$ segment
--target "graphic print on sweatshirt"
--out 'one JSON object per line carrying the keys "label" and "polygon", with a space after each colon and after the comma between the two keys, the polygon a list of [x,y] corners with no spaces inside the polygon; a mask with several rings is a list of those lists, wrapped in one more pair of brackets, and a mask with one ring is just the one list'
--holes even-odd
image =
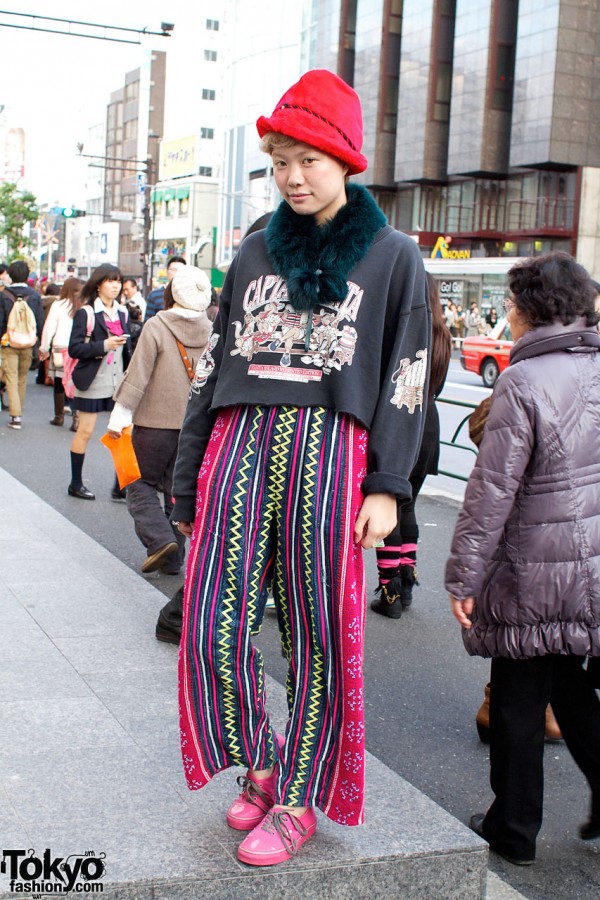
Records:
{"label": "graphic print on sweatshirt", "polygon": [[[243,298],[244,320],[231,322],[235,332],[235,346],[230,355],[239,355],[249,361],[248,374],[261,378],[296,381],[321,381],[322,375],[352,364],[358,334],[352,324],[356,319],[364,293],[358,285],[348,281],[348,291],[343,303],[336,305],[324,305],[310,311],[297,311],[287,301],[287,291],[285,281],[277,275],[267,275],[250,282]],[[256,363],[251,363],[255,355],[259,357]]]}

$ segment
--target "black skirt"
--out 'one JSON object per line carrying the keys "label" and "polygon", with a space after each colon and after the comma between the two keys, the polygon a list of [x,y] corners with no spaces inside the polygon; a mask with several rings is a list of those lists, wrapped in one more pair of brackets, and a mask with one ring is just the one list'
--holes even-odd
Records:
{"label": "black skirt", "polygon": [[74,396],[70,401],[71,408],[80,412],[95,413],[107,411],[110,412],[114,407],[115,401],[111,398],[104,398],[94,399]]}

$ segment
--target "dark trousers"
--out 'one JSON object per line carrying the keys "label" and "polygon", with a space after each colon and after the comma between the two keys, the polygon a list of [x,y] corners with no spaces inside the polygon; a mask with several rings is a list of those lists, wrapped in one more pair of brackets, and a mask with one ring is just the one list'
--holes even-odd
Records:
{"label": "dark trousers", "polygon": [[[172,482],[179,437],[179,429],[159,429],[133,426],[132,441],[141,473],[141,478],[127,486],[127,508],[134,520],[136,534],[150,555],[171,541],[176,540],[180,550],[168,559],[168,569],[177,572],[183,562],[185,551],[185,538],[170,524],[169,519],[173,508],[172,495]],[[159,494],[163,495],[164,506],[160,503]]]}
{"label": "dark trousers", "polygon": [[551,704],[569,752],[589,783],[592,794],[592,812],[600,816],[600,702],[582,667],[583,657],[547,655],[524,660],[493,659],[491,669],[490,714],[490,781],[495,799],[484,820],[483,832],[490,844],[517,858],[532,859],[535,855],[536,838],[542,824],[543,806],[543,761],[546,705]]}

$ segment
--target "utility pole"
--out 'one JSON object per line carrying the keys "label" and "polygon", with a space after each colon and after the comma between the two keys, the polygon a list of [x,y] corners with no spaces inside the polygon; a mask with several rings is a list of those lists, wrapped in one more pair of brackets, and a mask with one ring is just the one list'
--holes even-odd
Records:
{"label": "utility pole", "polygon": [[143,248],[142,275],[144,296],[147,297],[152,288],[153,254],[153,242],[152,238],[153,224],[153,217],[151,214],[151,196],[154,185],[154,166],[152,158],[149,156],[145,162],[145,170],[146,182],[144,188],[144,204],[142,212],[143,216]]}

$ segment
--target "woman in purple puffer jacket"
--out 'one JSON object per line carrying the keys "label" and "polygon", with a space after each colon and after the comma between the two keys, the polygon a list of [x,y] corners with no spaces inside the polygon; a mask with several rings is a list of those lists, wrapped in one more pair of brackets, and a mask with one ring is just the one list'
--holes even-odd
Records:
{"label": "woman in purple puffer jacket", "polygon": [[490,780],[495,799],[487,814],[473,816],[470,824],[501,856],[518,865],[530,865],[535,858],[536,838],[542,823],[544,726],[546,705],[550,702],[571,755],[588,780],[592,794],[590,818],[580,829],[582,839],[600,838],[600,702],[583,668],[586,657],[600,657],[600,337],[597,331],[596,290],[586,271],[566,253],[554,252],[515,265],[508,274],[512,299],[505,302],[514,341],[509,367],[498,380],[477,461],[470,478],[446,569],[446,584],[468,653],[492,658],[490,705]]}

